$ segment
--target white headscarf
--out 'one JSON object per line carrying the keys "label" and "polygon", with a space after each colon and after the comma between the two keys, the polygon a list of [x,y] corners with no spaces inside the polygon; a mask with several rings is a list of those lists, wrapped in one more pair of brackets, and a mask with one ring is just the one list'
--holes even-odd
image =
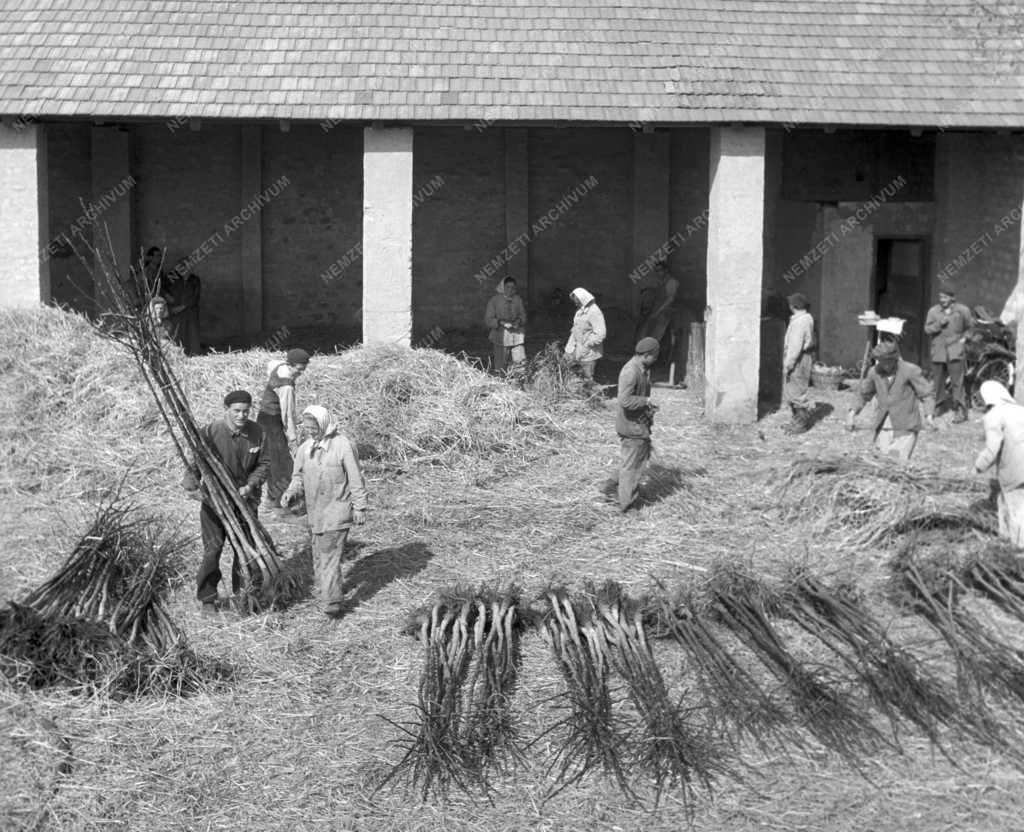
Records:
{"label": "white headscarf", "polygon": [[992,380],[982,382],[979,393],[985,405],[990,406],[1002,403],[1015,404],[1017,403],[1005,387],[999,382]]}
{"label": "white headscarf", "polygon": [[281,378],[291,378],[294,374],[290,365],[285,361],[279,358],[269,360],[267,364],[267,372],[268,378],[272,378],[276,375]]}
{"label": "white headscarf", "polygon": [[303,410],[302,415],[304,417],[308,415],[315,419],[322,431],[321,439],[314,441],[314,448],[323,442],[337,431],[337,424],[329,412],[325,407],[318,405],[309,405]]}
{"label": "white headscarf", "polygon": [[594,296],[590,292],[583,288],[577,287],[570,294],[571,297],[575,298],[582,308],[586,306],[594,300]]}

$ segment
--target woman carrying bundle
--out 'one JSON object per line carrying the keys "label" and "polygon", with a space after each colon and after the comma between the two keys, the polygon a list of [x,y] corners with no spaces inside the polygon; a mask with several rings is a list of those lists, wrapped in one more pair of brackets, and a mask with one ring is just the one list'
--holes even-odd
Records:
{"label": "woman carrying bundle", "polygon": [[256,420],[265,433],[270,460],[270,468],[267,484],[267,506],[274,514],[285,515],[279,504],[280,500],[292,477],[292,456],[298,446],[298,429],[294,385],[308,365],[309,355],[305,350],[296,348],[288,351],[284,361],[276,360],[268,364],[269,377],[261,399],[259,412]]}

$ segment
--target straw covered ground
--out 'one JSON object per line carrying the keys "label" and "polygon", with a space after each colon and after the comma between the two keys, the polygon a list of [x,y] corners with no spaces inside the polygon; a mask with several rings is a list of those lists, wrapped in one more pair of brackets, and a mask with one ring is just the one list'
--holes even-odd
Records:
{"label": "straw covered ground", "polygon": [[[375,790],[403,755],[401,726],[414,731],[424,647],[404,631],[410,614],[450,587],[517,587],[530,603],[552,585],[574,592],[612,579],[635,596],[666,590],[702,592],[714,571],[726,563],[775,586],[802,567],[824,581],[855,586],[875,618],[937,677],[955,686],[955,666],[939,636],[894,595],[894,558],[909,547],[965,562],[992,542],[988,480],[966,473],[981,438],[977,419],[924,435],[913,467],[897,473],[872,461],[864,429],[848,435],[842,427],[844,392],[819,397],[836,410],[804,436],[787,436],[781,415],[735,429],[707,425],[695,392],[659,389],[654,455],[641,511],[622,518],[600,492],[617,459],[613,404],[564,401],[514,389],[442,353],[389,348],[315,357],[298,389],[299,404],[325,403],[335,411],[363,454],[372,508],[367,525],[354,531],[346,573],[347,613],[336,623],[323,617],[311,598],[262,616],[200,618],[188,583],[174,586],[167,608],[199,657],[231,664],[234,677],[184,696],[86,697],[62,687],[29,691],[0,680],[0,829],[479,830],[708,830],[986,830],[1019,828],[1024,801],[1017,739],[1019,708],[990,692],[980,692],[1012,739],[1003,751],[941,731],[946,758],[918,730],[901,729],[898,749],[882,742],[853,766],[811,739],[790,747],[742,745],[732,774],[716,775],[711,791],[668,789],[659,796],[638,777],[633,801],[608,777],[594,771],[556,794],[553,764],[564,747],[565,687],[543,627],[522,632],[522,661],[511,702],[519,737],[533,745],[517,763],[491,776],[489,797],[452,790],[447,801],[422,798],[405,778]],[[93,335],[83,320],[52,310],[0,314],[0,353],[8,395],[0,403],[0,606],[23,597],[60,568],[103,499],[118,488],[181,532],[198,534],[196,508],[179,491],[180,467],[153,406],[128,360]],[[176,366],[200,420],[216,417],[223,392],[238,385],[258,394],[269,353],[252,351],[178,360]],[[688,702],[697,684],[674,643],[658,640],[651,645],[671,698]],[[967,609],[1012,648],[1020,648],[1024,623],[973,599]],[[307,532],[298,524],[267,525],[294,568],[308,568]],[[781,629],[811,665],[828,657],[790,624]],[[857,713],[885,727],[856,690],[849,689]],[[631,717],[627,692],[617,685],[613,711]]]}

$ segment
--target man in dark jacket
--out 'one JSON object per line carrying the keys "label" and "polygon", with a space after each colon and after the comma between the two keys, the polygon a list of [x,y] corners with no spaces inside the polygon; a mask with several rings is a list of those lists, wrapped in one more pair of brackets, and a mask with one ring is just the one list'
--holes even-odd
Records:
{"label": "man in dark jacket", "polygon": [[850,408],[847,419],[847,430],[854,430],[856,416],[873,397],[877,400],[874,433],[876,447],[884,454],[895,453],[900,460],[908,460],[913,453],[922,423],[919,401],[923,404],[928,425],[932,428],[934,400],[931,383],[924,377],[919,366],[901,359],[896,344],[890,340],[878,344],[873,351],[876,362],[861,382],[856,406]]}
{"label": "man in dark jacket", "polygon": [[636,346],[634,355],[623,367],[619,375],[617,393],[618,410],[616,420],[616,430],[620,438],[621,453],[618,477],[618,499],[620,510],[625,513],[634,505],[639,495],[638,485],[641,473],[650,456],[651,448],[651,430],[654,414],[658,408],[650,399],[651,388],[650,369],[656,361],[659,353],[659,343],[654,337],[644,337]]}
{"label": "man in dark jacket", "polygon": [[971,312],[967,306],[955,302],[955,290],[947,286],[938,292],[939,303],[929,309],[924,327],[925,331],[931,338],[931,357],[935,382],[936,407],[940,409],[946,399],[946,378],[950,379],[953,402],[956,413],[953,421],[958,423],[967,421],[967,404],[964,386],[966,340],[975,323]]}
{"label": "man in dark jacket", "polygon": [[[209,445],[228,471],[242,496],[255,514],[259,505],[261,487],[266,479],[270,464],[262,429],[249,419],[252,403],[251,395],[247,391],[235,390],[224,397],[225,416],[201,429]],[[202,501],[200,512],[200,523],[204,554],[197,578],[197,598],[203,605],[203,614],[215,613],[218,585],[221,579],[220,558],[226,537],[226,531],[222,521],[202,493],[200,480],[193,470],[186,470],[182,485],[191,498]],[[241,584],[238,555],[235,551],[232,566],[232,591],[237,592]]]}

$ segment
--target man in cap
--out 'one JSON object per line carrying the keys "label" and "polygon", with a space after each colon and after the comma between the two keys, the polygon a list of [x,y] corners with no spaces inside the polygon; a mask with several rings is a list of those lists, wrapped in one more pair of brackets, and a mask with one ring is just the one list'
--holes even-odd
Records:
{"label": "man in cap", "polygon": [[783,365],[784,371],[783,404],[790,407],[792,416],[787,431],[791,433],[800,433],[808,430],[811,414],[807,398],[813,359],[812,354],[815,346],[814,329],[814,320],[808,310],[807,297],[800,293],[794,293],[787,298],[791,315],[784,339]]}
{"label": "man in cap", "polygon": [[875,446],[885,455],[894,454],[901,460],[908,460],[913,453],[922,423],[919,401],[924,405],[925,418],[929,427],[933,427],[933,414],[934,400],[931,383],[926,379],[918,366],[901,358],[896,343],[884,340],[876,346],[872,354],[877,361],[860,384],[857,403],[848,411],[847,430],[854,430],[856,416],[873,397],[877,401],[874,429]]}
{"label": "man in cap", "polygon": [[651,388],[650,369],[658,359],[659,343],[654,337],[645,337],[637,343],[634,356],[623,366],[618,377],[616,430],[620,440],[620,466],[617,477],[618,503],[621,511],[626,512],[635,504],[639,495],[639,479],[644,466],[650,457],[653,416],[659,407],[650,398]]}
{"label": "man in cap", "polygon": [[955,289],[945,284],[938,292],[939,303],[929,309],[924,327],[925,331],[931,338],[931,357],[935,382],[936,409],[941,410],[946,399],[946,378],[950,381],[953,403],[956,413],[953,421],[958,424],[967,420],[967,403],[964,386],[965,346],[970,331],[975,323],[971,312],[967,306],[955,302]]}
{"label": "man in cap", "polygon": [[984,419],[985,446],[974,461],[973,468],[976,473],[982,473],[995,464],[1000,491],[998,499],[998,534],[1018,547],[1024,545],[1024,407],[1018,404],[1006,388],[997,381],[984,381],[978,391],[986,408]]}
{"label": "man in cap", "polygon": [[268,365],[268,379],[260,401],[260,408],[256,420],[265,435],[270,465],[267,483],[267,509],[279,516],[287,515],[278,504],[292,477],[293,455],[297,449],[299,427],[296,412],[295,383],[308,367],[309,355],[304,349],[294,348],[286,353],[285,360],[273,360]]}
{"label": "man in cap", "polygon": [[[252,403],[252,396],[244,390],[234,390],[224,397],[224,417],[200,429],[209,446],[224,465],[242,496],[255,514],[259,503],[261,487],[267,476],[270,463],[262,429],[249,419]],[[226,531],[222,521],[202,492],[200,477],[194,469],[187,469],[182,484],[189,497],[201,501],[200,524],[204,555],[197,577],[197,598],[202,604],[203,615],[209,615],[216,611],[217,589],[221,578],[220,557],[226,537]],[[237,552],[235,552],[232,567],[232,591],[237,592],[241,583]]]}

